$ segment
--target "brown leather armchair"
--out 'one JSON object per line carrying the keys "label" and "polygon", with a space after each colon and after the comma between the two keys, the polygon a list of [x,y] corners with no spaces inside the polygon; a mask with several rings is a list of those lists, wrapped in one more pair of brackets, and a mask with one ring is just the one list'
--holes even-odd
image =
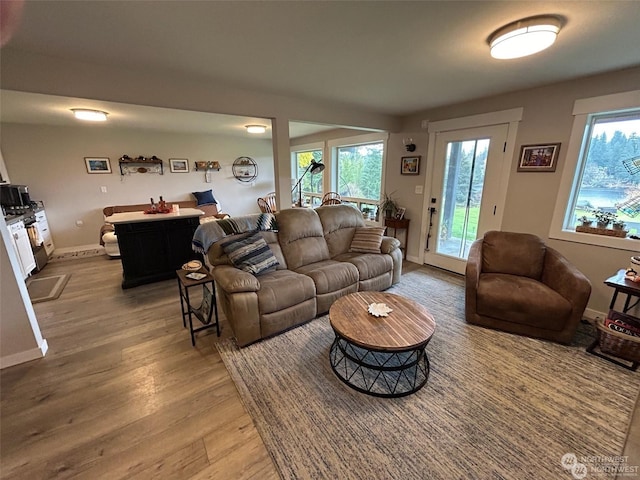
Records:
{"label": "brown leather armchair", "polygon": [[471,245],[466,268],[465,316],[466,322],[513,333],[568,344],[572,339],[586,307],[591,291],[591,283],[582,273],[557,251],[545,245],[539,237],[529,234],[509,232],[490,231]]}

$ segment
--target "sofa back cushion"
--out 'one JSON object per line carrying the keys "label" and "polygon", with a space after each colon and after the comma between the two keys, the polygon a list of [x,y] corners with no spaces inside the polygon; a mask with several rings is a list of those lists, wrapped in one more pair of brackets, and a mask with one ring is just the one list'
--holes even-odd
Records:
{"label": "sofa back cushion", "polygon": [[333,258],[341,254],[348,252],[356,229],[365,225],[362,214],[355,206],[345,204],[320,206],[316,211],[322,224],[323,232],[328,246],[330,258]]}
{"label": "sofa back cushion", "polygon": [[290,270],[295,270],[302,266],[329,259],[329,250],[323,233],[323,229],[318,214],[313,209],[303,208],[295,208],[282,210],[275,214],[279,231],[278,236],[283,255]]}
{"label": "sofa back cushion", "polygon": [[494,231],[489,231],[484,236],[482,246],[482,273],[501,273],[527,277],[537,280],[541,279],[546,248],[542,240],[535,235],[522,233]]}

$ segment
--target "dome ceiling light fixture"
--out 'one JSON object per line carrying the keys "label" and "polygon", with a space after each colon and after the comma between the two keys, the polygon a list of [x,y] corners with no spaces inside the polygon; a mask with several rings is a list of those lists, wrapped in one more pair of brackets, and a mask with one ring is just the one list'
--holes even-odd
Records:
{"label": "dome ceiling light fixture", "polygon": [[262,125],[246,125],[245,128],[246,128],[248,133],[257,134],[261,134],[266,132],[266,126]]}
{"label": "dome ceiling light fixture", "polygon": [[108,113],[103,111],[96,110],[90,109],[81,109],[75,108],[71,109],[76,119],[87,121],[91,121],[98,122],[107,120]]}
{"label": "dome ceiling light fixture", "polygon": [[551,46],[555,41],[562,24],[560,17],[550,15],[543,15],[522,19],[504,26],[497,30],[489,36],[488,41],[490,46],[491,56],[497,59],[510,59],[523,57],[537,53]]}

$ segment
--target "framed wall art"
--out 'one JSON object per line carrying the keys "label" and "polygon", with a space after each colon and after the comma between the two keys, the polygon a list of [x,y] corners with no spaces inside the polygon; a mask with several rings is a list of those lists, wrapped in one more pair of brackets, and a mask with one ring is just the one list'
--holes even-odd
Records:
{"label": "framed wall art", "polygon": [[92,174],[108,174],[112,173],[110,163],[110,159],[107,157],[84,157],[87,170],[87,173]]}
{"label": "framed wall art", "polygon": [[188,159],[169,159],[170,167],[170,171],[173,173],[189,173],[189,168]]}
{"label": "framed wall art", "polygon": [[556,170],[558,155],[561,143],[549,143],[551,144],[527,145],[522,145],[517,170],[519,172],[553,172]]}
{"label": "framed wall art", "polygon": [[421,156],[408,156],[406,157],[402,157],[401,162],[401,175],[419,175],[420,162]]}

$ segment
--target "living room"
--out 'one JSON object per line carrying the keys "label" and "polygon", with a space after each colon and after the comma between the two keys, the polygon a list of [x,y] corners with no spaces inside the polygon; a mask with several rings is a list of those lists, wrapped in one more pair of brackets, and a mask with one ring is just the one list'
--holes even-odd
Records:
{"label": "living room", "polygon": [[[424,108],[416,97],[416,109],[399,115],[343,102],[304,98],[295,90],[290,95],[252,87],[252,82],[230,82],[223,78],[211,79],[146,65],[131,65],[117,69],[105,59],[57,55],[17,47],[10,43],[2,49],[2,91],[62,97],[211,114],[224,114],[252,120],[267,119],[271,139],[206,135],[202,133],[152,131],[144,128],[111,130],[95,125],[70,127],[2,121],[2,154],[11,183],[29,185],[37,200],[44,200],[56,243],[63,249],[83,249],[97,245],[102,206],[142,202],[162,194],[167,201],[188,200],[190,192],[212,189],[224,210],[234,216],[257,212],[256,198],[274,190],[280,193],[281,206],[291,203],[291,168],[290,151],[300,145],[327,144],[341,137],[353,137],[356,130],[388,132],[383,191],[392,193],[412,221],[406,259],[420,266],[424,262],[432,168],[429,124],[522,108],[515,137],[509,138],[508,177],[501,216],[500,230],[533,233],[564,255],[590,279],[593,287],[586,314],[590,318],[607,314],[612,291],[602,281],[629,264],[629,257],[639,250],[631,238],[625,248],[567,241],[550,235],[573,132],[574,102],[584,99],[637,91],[640,80],[639,58],[627,60],[626,64],[579,75],[567,74],[517,88],[509,87],[451,101],[437,101]],[[187,174],[120,176],[117,159],[125,154],[189,159],[191,171]],[[541,142],[561,143],[557,170],[547,173],[518,173],[517,164],[520,147]],[[240,185],[229,175],[232,160],[244,154],[257,160],[261,172],[255,185]],[[417,148],[411,154],[423,158],[418,176],[401,175],[400,158],[407,155],[406,139],[411,137]],[[291,139],[288,132],[292,121],[335,126],[330,130]],[[84,157],[109,157],[112,175],[88,175],[84,167]],[[212,183],[206,181],[205,172],[193,172],[194,160],[220,160],[223,169],[211,172]],[[525,69],[504,72],[517,78],[525,76]],[[471,47],[484,56],[488,47],[484,44]],[[632,3],[621,2],[621,8],[633,9]],[[456,82],[443,76],[440,82]]]}

